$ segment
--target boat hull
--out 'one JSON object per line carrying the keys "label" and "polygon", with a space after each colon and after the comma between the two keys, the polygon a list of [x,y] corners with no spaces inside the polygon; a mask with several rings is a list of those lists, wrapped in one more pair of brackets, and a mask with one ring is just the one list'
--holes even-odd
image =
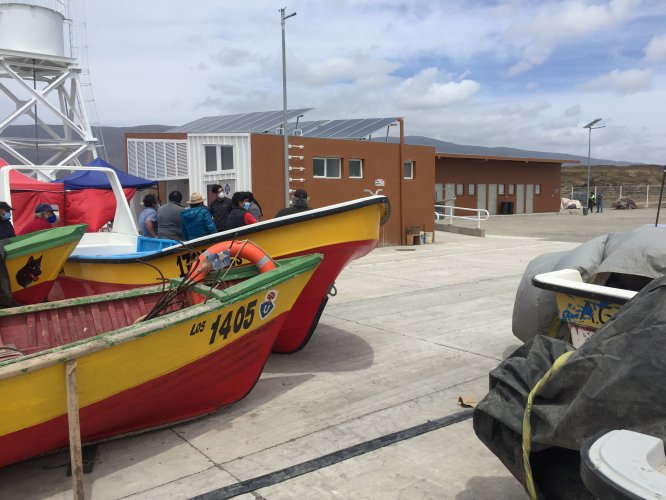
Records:
{"label": "boat hull", "polygon": [[[328,293],[340,272],[352,261],[365,255],[378,245],[380,227],[388,215],[388,201],[383,197],[368,203],[337,211],[304,213],[300,216],[278,219],[242,228],[236,232],[225,232],[188,242],[188,247],[196,253],[202,252],[214,244],[235,237],[239,239],[249,239],[274,258],[290,257],[312,253],[324,254],[324,259],[291,311],[275,343],[274,352],[291,353],[303,348],[309,340],[327,301]],[[191,254],[181,247],[160,252],[144,258],[149,265],[136,258],[70,258],[66,263],[50,297],[57,298],[84,296],[153,284],[162,276],[172,278],[184,276],[187,272],[191,259]]]}
{"label": "boat hull", "polygon": [[44,301],[50,292],[65,262],[78,243],[85,232],[86,225],[77,225],[44,230],[10,239],[5,247],[5,263],[11,288],[13,301],[20,304],[36,304]]}
{"label": "boat hull", "polygon": [[[310,278],[319,258],[291,272],[291,276],[278,282],[270,280],[259,288],[253,287],[251,279],[226,290],[213,292],[221,297],[144,322],[91,338],[87,341],[76,340],[63,347],[45,350],[0,364],[0,397],[9,403],[0,408],[0,466],[68,446],[68,436],[65,362],[71,359],[76,360],[76,376],[82,442],[88,443],[159,427],[210,413],[245,396],[258,380],[276,338],[293,304]],[[76,323],[64,311],[57,320],[52,309],[57,303],[45,304],[40,319],[52,323],[66,317],[70,324]],[[14,323],[25,320],[16,314],[0,319],[3,338],[15,327]],[[91,313],[96,324],[105,322],[99,314]],[[142,290],[131,290],[116,295],[138,293]],[[74,298],[67,303],[87,300]],[[40,329],[35,319],[35,330]]]}

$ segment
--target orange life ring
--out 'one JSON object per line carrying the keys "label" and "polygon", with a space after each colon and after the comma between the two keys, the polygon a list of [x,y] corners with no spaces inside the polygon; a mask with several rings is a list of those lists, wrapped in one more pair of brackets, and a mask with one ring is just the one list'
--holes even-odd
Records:
{"label": "orange life ring", "polygon": [[260,273],[266,272],[276,268],[276,264],[263,250],[253,243],[248,240],[235,241],[235,240],[222,242],[212,246],[200,254],[193,271],[198,269],[199,270],[191,281],[198,282],[202,281],[206,274],[213,269],[212,256],[228,251],[231,258],[240,257],[251,262],[256,266]]}

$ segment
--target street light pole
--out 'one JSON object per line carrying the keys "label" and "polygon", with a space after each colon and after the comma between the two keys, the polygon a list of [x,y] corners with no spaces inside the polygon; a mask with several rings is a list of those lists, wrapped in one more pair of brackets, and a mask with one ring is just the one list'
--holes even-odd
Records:
{"label": "street light pole", "polygon": [[587,185],[586,198],[584,202],[588,207],[589,211],[590,186],[590,176],[591,154],[591,132],[593,129],[604,128],[604,126],[596,127],[593,126],[603,119],[599,118],[589,123],[583,127],[589,129],[588,144],[588,151],[587,174]]}
{"label": "street light pole", "polygon": [[283,80],[283,120],[284,154],[285,195],[285,206],[289,206],[290,202],[289,181],[288,134],[287,131],[287,94],[286,71],[285,31],[285,23],[286,19],[295,16],[296,12],[286,15],[285,16],[286,6],[280,10],[281,18],[282,44],[282,58]]}

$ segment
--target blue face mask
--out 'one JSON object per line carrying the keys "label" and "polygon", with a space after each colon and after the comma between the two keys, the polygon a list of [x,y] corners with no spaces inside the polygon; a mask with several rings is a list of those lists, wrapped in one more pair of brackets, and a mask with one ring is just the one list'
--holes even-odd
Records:
{"label": "blue face mask", "polygon": [[57,220],[57,216],[54,214],[46,218],[47,222],[48,222],[52,224],[56,222]]}
{"label": "blue face mask", "polygon": [[2,215],[2,220],[7,221],[9,221],[11,218],[11,213],[9,212],[7,212]]}
{"label": "blue face mask", "polygon": [[245,210],[249,210],[250,206],[250,202],[245,202],[243,206]]}

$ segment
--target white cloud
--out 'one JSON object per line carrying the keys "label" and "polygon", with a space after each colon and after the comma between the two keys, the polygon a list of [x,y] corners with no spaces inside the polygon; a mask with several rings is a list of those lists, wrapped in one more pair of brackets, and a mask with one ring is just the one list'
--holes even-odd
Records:
{"label": "white cloud", "polygon": [[508,36],[513,36],[520,40],[525,39],[520,60],[510,68],[509,75],[515,75],[529,70],[534,66],[542,64],[548,59],[557,46],[585,36],[600,30],[610,28],[631,18],[639,4],[641,0],[611,0],[607,5],[591,4],[583,0],[571,0],[564,2],[549,2],[542,6],[536,13],[531,9],[527,8],[525,14],[519,17],[511,27]]}
{"label": "white cloud", "polygon": [[459,82],[450,81],[446,82],[440,82],[440,73],[437,68],[430,67],[424,69],[412,77],[406,79],[400,83],[393,93],[398,102],[404,107],[427,108],[435,108],[448,106],[466,101],[480,90],[480,84],[473,80],[463,80]]}
{"label": "white cloud", "polygon": [[661,34],[663,35],[656,36],[651,39],[647,45],[644,50],[646,60],[651,62],[655,62],[659,61],[666,60],[666,34]]}
{"label": "white cloud", "polygon": [[581,85],[581,89],[591,90],[611,91],[620,94],[630,94],[650,89],[654,75],[652,69],[631,69],[622,71],[616,69],[607,74],[594,79]]}

